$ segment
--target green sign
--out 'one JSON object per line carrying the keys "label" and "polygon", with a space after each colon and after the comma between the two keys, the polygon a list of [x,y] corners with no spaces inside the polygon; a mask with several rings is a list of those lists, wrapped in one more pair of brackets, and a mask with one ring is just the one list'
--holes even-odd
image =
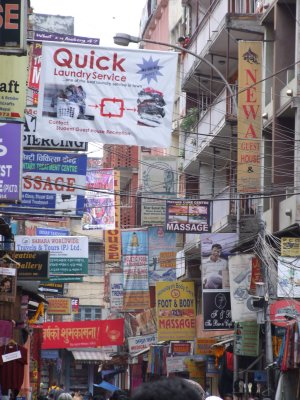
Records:
{"label": "green sign", "polygon": [[259,354],[259,326],[255,320],[250,322],[236,322],[234,330],[235,334],[234,349],[234,353],[237,355],[250,356],[257,357]]}

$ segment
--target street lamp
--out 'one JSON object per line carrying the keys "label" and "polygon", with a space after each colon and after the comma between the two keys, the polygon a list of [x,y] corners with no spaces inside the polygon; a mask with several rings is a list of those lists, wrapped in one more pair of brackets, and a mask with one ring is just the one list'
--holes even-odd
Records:
{"label": "street lamp", "polygon": [[208,60],[189,50],[180,46],[168,43],[161,42],[134,36],[124,33],[117,33],[114,37],[114,43],[121,46],[127,46],[131,43],[138,43],[142,42],[160,45],[173,48],[180,51],[183,51],[206,63],[210,67],[212,68],[215,73],[219,76],[227,88],[227,89],[234,104],[235,109],[237,112],[237,104],[235,96],[230,85],[227,80],[218,68],[217,68]]}

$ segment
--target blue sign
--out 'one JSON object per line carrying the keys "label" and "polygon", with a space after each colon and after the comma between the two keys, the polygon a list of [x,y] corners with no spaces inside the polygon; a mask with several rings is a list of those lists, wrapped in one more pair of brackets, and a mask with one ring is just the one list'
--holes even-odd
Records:
{"label": "blue sign", "polygon": [[38,227],[36,229],[36,235],[39,236],[66,236],[70,235],[70,234],[69,230],[61,228],[61,229],[39,227]]}

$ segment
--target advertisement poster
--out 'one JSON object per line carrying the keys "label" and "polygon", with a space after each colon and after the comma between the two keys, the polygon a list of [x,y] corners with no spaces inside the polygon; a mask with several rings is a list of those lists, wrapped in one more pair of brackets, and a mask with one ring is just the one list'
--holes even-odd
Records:
{"label": "advertisement poster", "polygon": [[237,131],[238,142],[237,163],[237,191],[244,193],[251,193],[260,191],[261,183],[260,184],[261,166],[260,146],[262,127],[262,107],[261,100],[262,96],[257,94],[262,92],[262,83],[261,85],[263,63],[262,58],[262,41],[247,41],[239,40],[238,45],[238,85],[239,89],[238,98],[238,108]]}
{"label": "advertisement poster", "polygon": [[123,308],[123,274],[121,273],[110,273],[110,311],[113,312],[117,312],[122,310]]}
{"label": "advertisement poster", "polygon": [[114,186],[115,194],[114,198],[115,206],[115,228],[112,230],[104,230],[105,244],[105,261],[108,262],[121,261],[121,240],[120,217],[120,171],[114,170]]}
{"label": "advertisement poster", "polygon": [[166,231],[172,232],[185,233],[199,233],[210,232],[211,228],[210,221],[210,201],[202,200],[166,200]]}
{"label": "advertisement poster", "polygon": [[26,100],[26,86],[27,76],[28,60],[27,56],[20,56],[20,57],[12,55],[10,56],[0,55],[0,68],[1,84],[0,109],[0,121],[5,122],[24,122],[24,112]]}
{"label": "advertisement poster", "polygon": [[210,234],[204,234],[200,235],[201,249],[201,262],[202,280],[203,292],[205,293],[207,290],[212,291],[212,290],[217,291],[224,290],[229,291],[229,282],[228,259],[231,249],[238,243],[238,235],[235,233],[214,233]]}
{"label": "advertisement poster", "polygon": [[55,236],[51,237],[35,236],[31,236],[15,235],[15,251],[49,251],[50,255],[50,260],[49,271],[50,275],[86,275],[88,272],[88,237],[84,236]]}
{"label": "advertisement poster", "polygon": [[0,176],[0,202],[15,202],[21,200],[21,191],[20,187],[21,171],[22,166],[21,159],[22,155],[21,136],[21,124],[4,123],[0,125]]}
{"label": "advertisement poster", "polygon": [[148,228],[149,252],[149,285],[155,285],[155,282],[160,281],[171,281],[176,280],[176,234],[172,232],[165,232],[163,226],[157,226]]}
{"label": "advertisement poster", "polygon": [[116,319],[114,320],[101,320],[89,321],[67,322],[59,322],[43,323],[43,338],[42,349],[78,348],[110,346],[115,345],[124,345],[124,319]]}
{"label": "advertisement poster", "polygon": [[162,225],[165,224],[166,208],[166,202],[164,198],[160,199],[153,199],[153,197],[151,194],[148,199],[146,194],[141,200],[141,225],[144,226]]}
{"label": "advertisement poster", "polygon": [[281,256],[290,257],[300,257],[300,238],[294,237],[283,237],[285,238],[281,238]]}
{"label": "advertisement poster", "polygon": [[86,176],[86,189],[84,212],[82,222],[82,226],[83,230],[100,229],[115,229],[115,217],[114,194],[114,169],[99,169],[97,170],[88,168]]}
{"label": "advertisement poster", "polygon": [[178,54],[174,52],[163,52],[114,48],[103,48],[64,44],[48,43],[44,42],[42,53],[42,63],[38,110],[37,131],[50,138],[55,139],[63,137],[70,140],[132,145],[141,145],[151,147],[168,147],[171,142],[172,116]]}
{"label": "advertisement poster", "polygon": [[277,296],[286,298],[289,297],[296,298],[300,298],[300,257],[278,257],[278,267],[277,292]]}
{"label": "advertisement poster", "polygon": [[156,308],[149,308],[140,313],[136,314],[136,322],[138,326],[137,330],[138,330],[139,333],[144,335],[157,332],[156,331],[157,322],[156,315]]}
{"label": "advertisement poster", "polygon": [[259,334],[260,328],[256,321],[252,321],[250,322],[241,322],[235,323],[234,331],[235,333],[234,350],[234,354],[238,355],[256,357],[259,355]]}
{"label": "advertisement poster", "polygon": [[170,156],[152,156],[142,155],[141,168],[142,179],[141,184],[141,190],[143,194],[147,193],[163,195],[164,196],[171,196],[176,197],[177,193],[177,158]]}
{"label": "advertisement poster", "polygon": [[194,340],[196,332],[195,328],[196,326],[195,322],[196,310],[195,305],[194,282],[156,282],[156,304],[158,341],[165,340]]}
{"label": "advertisement poster", "polygon": [[139,310],[149,308],[150,304],[149,286],[148,267],[148,231],[139,229],[135,230],[129,230],[122,230],[122,256],[123,278],[123,287],[124,291],[123,296],[123,310]]}
{"label": "advertisement poster", "polygon": [[23,158],[22,203],[17,206],[8,206],[5,211],[9,212],[28,213],[29,209],[31,214],[80,216],[83,214],[86,165],[86,155],[82,154],[32,151],[23,151]]}
{"label": "advertisement poster", "polygon": [[252,297],[250,293],[250,289],[252,273],[252,260],[254,256],[253,254],[243,254],[239,255],[234,255],[229,257],[230,294],[231,298],[232,320],[241,322],[244,321],[257,321],[257,313],[255,308],[252,303]]}

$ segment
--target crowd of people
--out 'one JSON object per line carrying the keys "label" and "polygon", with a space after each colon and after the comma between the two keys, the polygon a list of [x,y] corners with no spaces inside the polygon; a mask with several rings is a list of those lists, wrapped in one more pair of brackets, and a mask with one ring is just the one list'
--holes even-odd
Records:
{"label": "crowd of people", "polygon": [[112,393],[108,393],[103,395],[98,395],[94,396],[88,392],[82,395],[79,390],[68,394],[64,389],[64,385],[58,385],[54,383],[51,385],[46,396],[40,396],[39,400],[170,400],[168,399],[177,400],[233,400],[232,394],[226,394],[223,398],[207,394],[199,384],[193,381],[186,379],[174,377],[170,378],[164,378],[154,381],[144,383],[135,390],[131,397],[126,390],[117,390]]}

